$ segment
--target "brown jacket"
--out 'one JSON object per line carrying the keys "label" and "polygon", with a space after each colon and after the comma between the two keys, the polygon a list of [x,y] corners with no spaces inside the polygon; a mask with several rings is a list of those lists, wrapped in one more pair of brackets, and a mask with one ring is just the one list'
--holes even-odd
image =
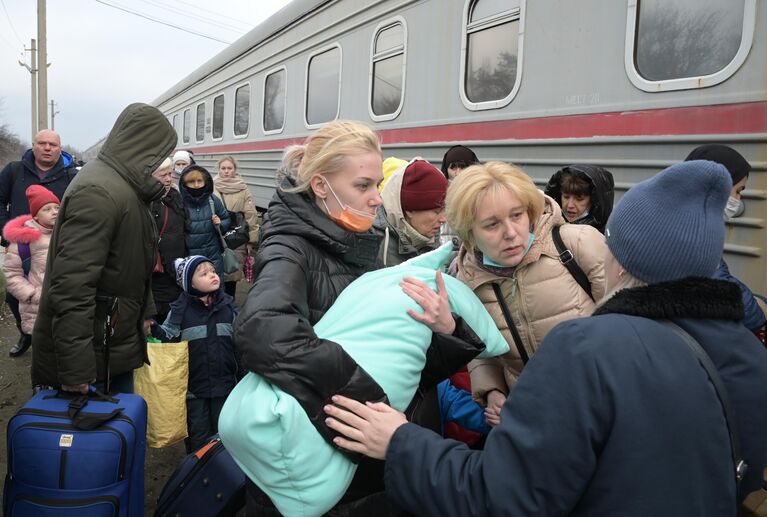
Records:
{"label": "brown jacket", "polygon": [[458,256],[459,268],[458,278],[468,285],[481,300],[510,346],[510,351],[502,357],[474,360],[469,366],[473,396],[478,402],[485,403],[486,394],[494,388],[507,394],[515,384],[523,364],[492,287],[493,282],[499,284],[527,353],[531,357],[547,333],[559,322],[590,315],[595,304],[561,263],[551,233],[553,226],[561,226],[561,235],[565,244],[572,252],[577,263],[590,280],[594,297],[598,301],[604,294],[604,258],[606,247],[604,236],[591,226],[566,224],[559,206],[547,196],[544,212],[534,226],[535,241],[511,278],[500,277],[478,266],[475,255],[462,246]]}
{"label": "brown jacket", "polygon": [[[223,202],[228,212],[240,212],[244,213],[249,229],[250,240],[249,244],[253,247],[253,255],[258,244],[260,226],[260,217],[254,205],[250,191],[247,188],[234,193],[225,194],[216,189],[214,184],[214,192]],[[243,276],[241,268],[235,272],[225,274],[225,282],[242,280]],[[242,266],[246,252],[246,246],[244,245],[234,250],[240,265]]]}

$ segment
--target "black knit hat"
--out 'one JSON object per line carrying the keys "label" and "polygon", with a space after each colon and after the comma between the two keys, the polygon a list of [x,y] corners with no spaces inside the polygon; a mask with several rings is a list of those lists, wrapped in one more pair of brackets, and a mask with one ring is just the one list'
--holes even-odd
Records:
{"label": "black knit hat", "polygon": [[467,166],[479,163],[479,161],[475,153],[469,148],[462,145],[455,145],[448,150],[443,157],[443,160],[441,166],[441,171],[449,180],[448,169],[450,165],[457,162],[461,162]]}
{"label": "black knit hat", "polygon": [[707,144],[695,148],[687,157],[684,161],[702,160],[706,160],[718,163],[722,165],[727,169],[731,176],[733,185],[741,181],[744,177],[748,177],[751,170],[751,166],[747,160],[739,153],[730,147],[719,144]]}

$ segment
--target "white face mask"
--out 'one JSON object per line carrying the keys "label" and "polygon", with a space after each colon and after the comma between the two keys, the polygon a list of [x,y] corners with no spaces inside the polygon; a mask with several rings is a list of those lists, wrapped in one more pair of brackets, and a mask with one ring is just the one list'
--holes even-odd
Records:
{"label": "white face mask", "polygon": [[743,214],[744,210],[744,206],[742,201],[732,196],[731,195],[728,199],[725,209],[724,214],[727,219],[730,219],[738,217]]}

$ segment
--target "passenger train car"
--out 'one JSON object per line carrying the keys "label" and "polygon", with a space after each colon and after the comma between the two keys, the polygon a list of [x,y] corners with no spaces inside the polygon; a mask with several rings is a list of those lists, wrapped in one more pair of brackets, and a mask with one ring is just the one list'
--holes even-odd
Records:
{"label": "passenger train car", "polygon": [[726,256],[733,272],[759,292],[767,293],[765,261],[767,197],[767,0],[422,0],[295,0],[159,97],[154,103],[165,113],[179,134],[178,147],[192,150],[200,164],[213,167],[221,154],[235,154],[258,206],[265,208],[275,188],[275,173],[284,147],[303,140],[312,130],[335,118],[365,121],[380,133],[386,156],[423,157],[438,165],[445,150],[456,142],[472,147],[482,161],[497,159],[515,162],[542,184],[559,168],[570,163],[595,163],[609,168],[615,176],[618,196],[635,183],[684,158],[694,146],[710,142],[726,143],[738,149],[754,166],[744,198],[745,215],[728,223]]}

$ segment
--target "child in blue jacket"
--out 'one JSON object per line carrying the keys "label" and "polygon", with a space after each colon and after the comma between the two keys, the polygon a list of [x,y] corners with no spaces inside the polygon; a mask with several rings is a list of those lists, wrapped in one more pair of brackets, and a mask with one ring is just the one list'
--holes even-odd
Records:
{"label": "child in blue jacket", "polygon": [[438,394],[442,425],[448,422],[454,422],[466,429],[483,434],[488,434],[491,429],[487,424],[484,414],[483,408],[476,403],[469,392],[456,388],[451,384],[449,378],[438,384]]}
{"label": "child in blue jacket", "polygon": [[213,263],[204,256],[195,255],[175,260],[176,280],[183,290],[179,298],[171,304],[169,313],[163,325],[152,324],[152,335],[163,341],[188,341],[189,353],[189,379],[187,397],[187,419],[190,451],[198,449],[212,435],[218,433],[218,418],[225,400],[237,383],[238,363],[232,337],[232,325],[237,314],[233,298],[225,293],[221,286],[221,281]]}

